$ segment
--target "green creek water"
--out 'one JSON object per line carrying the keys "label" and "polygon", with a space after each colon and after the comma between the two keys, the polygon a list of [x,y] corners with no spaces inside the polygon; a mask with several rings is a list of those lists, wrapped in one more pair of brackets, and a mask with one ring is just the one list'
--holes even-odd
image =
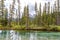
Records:
{"label": "green creek water", "polygon": [[60,40],[60,32],[47,32],[35,31],[22,31],[10,30],[0,30],[0,40]]}

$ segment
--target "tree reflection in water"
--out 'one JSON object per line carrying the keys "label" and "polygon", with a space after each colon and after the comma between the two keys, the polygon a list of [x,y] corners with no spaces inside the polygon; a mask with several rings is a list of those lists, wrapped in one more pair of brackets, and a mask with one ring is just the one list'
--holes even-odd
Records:
{"label": "tree reflection in water", "polygon": [[60,38],[60,32],[48,32],[50,33],[46,32],[41,32],[35,31],[29,32],[23,31],[25,32],[20,31],[22,32],[19,31],[11,30],[0,30],[0,40],[59,40]]}

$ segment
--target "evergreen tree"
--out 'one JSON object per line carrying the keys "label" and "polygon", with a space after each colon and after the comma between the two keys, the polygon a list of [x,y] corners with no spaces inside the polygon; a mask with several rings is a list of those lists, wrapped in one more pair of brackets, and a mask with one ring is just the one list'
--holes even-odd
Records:
{"label": "evergreen tree", "polygon": [[18,19],[19,17],[18,22],[19,26],[20,24],[20,2],[21,1],[17,0],[18,2],[18,12],[19,14],[18,17],[19,15]]}
{"label": "evergreen tree", "polygon": [[60,0],[57,0],[57,25],[60,25]]}
{"label": "evergreen tree", "polygon": [[34,24],[37,25],[37,21],[39,20],[37,20],[38,12],[37,7],[37,3],[35,3],[35,10],[36,16],[35,14]]}
{"label": "evergreen tree", "polygon": [[4,19],[3,22],[3,26],[7,26],[8,20],[8,11],[6,7],[4,11],[4,17],[3,15]]}
{"label": "evergreen tree", "polygon": [[4,19],[5,15],[4,17],[5,6],[4,1],[6,0],[0,0],[0,22],[3,26],[4,24]]}
{"label": "evergreen tree", "polygon": [[21,21],[22,25],[26,25],[26,9],[27,9],[25,5],[24,10],[24,11],[22,15]]}
{"label": "evergreen tree", "polygon": [[16,9],[16,26],[18,23],[18,16],[17,18],[18,14]]}
{"label": "evergreen tree", "polygon": [[29,23],[29,7],[28,6],[26,7],[25,5],[24,10],[21,22],[23,23],[21,24],[24,24],[28,29]]}
{"label": "evergreen tree", "polygon": [[29,6],[27,4],[27,8],[26,19],[26,26],[28,29],[29,25]]}
{"label": "evergreen tree", "polygon": [[41,2],[40,4],[38,14],[37,18],[37,22],[38,26],[41,26],[41,20],[42,22],[41,17]]}
{"label": "evergreen tree", "polygon": [[42,25],[46,25],[46,21],[47,23],[46,19],[47,21],[46,10],[46,2],[45,5],[43,8],[42,20]]}
{"label": "evergreen tree", "polygon": [[51,26],[53,23],[53,8],[51,6],[51,14],[50,19],[51,17],[50,21],[51,19]]}
{"label": "evergreen tree", "polygon": [[48,2],[48,20],[47,18],[48,24],[48,28],[50,23],[50,21],[49,23],[50,19],[50,14],[49,16],[50,12],[50,2]]}
{"label": "evergreen tree", "polygon": [[56,26],[56,21],[57,13],[56,4],[56,0],[54,6],[53,18],[54,23]]}
{"label": "evergreen tree", "polygon": [[15,0],[13,0],[12,6],[11,4],[10,7],[10,22],[9,23],[11,28],[12,26],[13,21],[12,23],[13,19],[14,10]]}
{"label": "evergreen tree", "polygon": [[1,4],[2,8],[1,9],[2,15],[2,19],[3,21],[4,9],[4,0],[1,0]]}

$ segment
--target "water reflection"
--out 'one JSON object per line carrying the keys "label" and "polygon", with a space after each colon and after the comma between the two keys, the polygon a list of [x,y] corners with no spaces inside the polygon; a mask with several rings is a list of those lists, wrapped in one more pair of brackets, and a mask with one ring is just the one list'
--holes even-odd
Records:
{"label": "water reflection", "polygon": [[9,30],[0,30],[0,40],[60,40],[60,32],[52,32],[48,33],[50,32],[45,32],[33,31],[28,31],[30,32],[26,31],[21,31]]}

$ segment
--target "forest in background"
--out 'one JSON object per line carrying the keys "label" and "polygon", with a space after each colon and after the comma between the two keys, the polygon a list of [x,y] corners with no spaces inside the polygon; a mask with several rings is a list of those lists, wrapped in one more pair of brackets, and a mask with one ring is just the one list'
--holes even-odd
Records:
{"label": "forest in background", "polygon": [[[60,14],[59,8],[59,4],[60,6],[59,1],[60,0],[55,1],[53,6],[54,7],[50,6],[50,2],[46,3],[45,4],[43,7],[43,13],[41,7],[42,4],[40,2],[39,11],[37,5],[38,5],[35,1],[35,11],[36,15],[35,13],[34,17],[31,17],[30,13],[29,15],[29,5],[25,6],[22,14],[20,10],[20,0],[17,0],[18,4],[18,9],[17,7],[16,11],[14,11],[15,9],[15,5],[14,7],[15,3],[15,0],[13,0],[12,6],[11,4],[9,8],[9,13],[8,10],[5,6],[4,4],[4,0],[1,0],[0,3],[0,27],[6,28],[5,27],[18,28],[29,28],[27,29],[32,28],[38,29],[42,27],[47,28],[51,28],[52,30],[52,27],[55,31],[57,28],[60,30],[59,26],[60,28],[59,24],[60,26],[60,18],[59,14],[60,16],[59,12]],[[16,12],[16,18],[14,19],[13,17]],[[22,16],[21,18],[21,13],[22,15]],[[9,16],[7,15],[10,14]],[[57,3],[56,4],[56,2],[57,2]]]}

